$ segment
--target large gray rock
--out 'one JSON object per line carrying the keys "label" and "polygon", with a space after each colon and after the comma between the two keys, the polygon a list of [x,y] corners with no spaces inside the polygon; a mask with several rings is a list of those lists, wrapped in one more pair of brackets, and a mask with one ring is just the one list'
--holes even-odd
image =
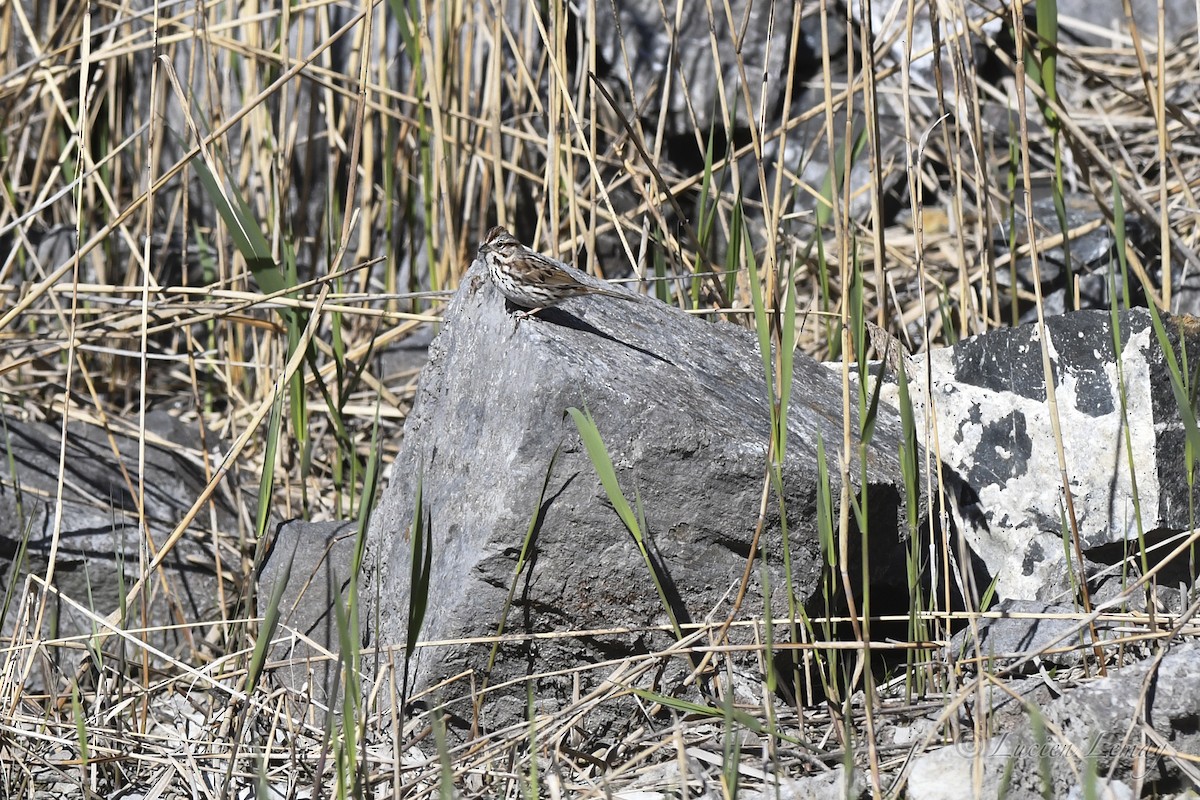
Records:
{"label": "large gray rock", "polygon": [[[447,311],[406,425],[404,443],[371,526],[364,575],[365,599],[378,604],[361,618],[368,644],[393,648],[404,644],[410,595],[410,529],[418,480],[432,531],[432,589],[421,641],[455,640],[496,634],[510,585],[518,584],[505,633],[524,634],[631,627],[635,633],[505,643],[492,682],[633,655],[669,644],[670,636],[643,628],[668,622],[643,558],[608,501],[566,409],[590,409],[614,462],[624,494],[645,509],[649,547],[679,621],[723,618],[730,613],[758,518],[767,453],[769,414],[756,338],[740,327],[701,321],[656,301],[632,303],[597,297],[573,300],[517,325],[476,261]],[[818,437],[824,441],[837,500],[837,452],[842,435],[840,383],[810,359],[798,354],[784,474],[795,590],[802,601],[817,588],[822,562],[816,528]],[[898,418],[885,407],[867,452],[872,569],[904,571],[896,551],[903,493],[897,457]],[[467,669],[478,687],[491,645],[452,643],[418,650],[412,688],[418,692]],[[787,615],[777,504],[772,498],[760,547],[767,555],[772,613]],[[534,693],[542,703],[562,703],[572,694],[571,676],[537,678]],[[525,715],[525,686],[510,686],[507,714],[498,707],[488,722],[511,721]],[[741,617],[762,617],[761,569],[756,564]],[[537,518],[530,563],[519,577],[513,575],[527,528]],[[466,683],[444,688],[446,698],[466,695]],[[599,678],[585,671],[584,685]]]}
{"label": "large gray rock", "polygon": [[[944,91],[953,91],[954,85],[952,48],[968,44],[982,45],[980,34],[996,40],[1003,28],[1011,28],[1013,21],[1012,3],[1008,0],[971,0],[971,2],[940,7],[936,21],[929,16],[932,5],[918,4],[913,7],[910,21],[905,4],[880,3],[870,4],[871,30],[876,47],[881,43],[889,43],[878,63],[889,65],[909,60],[908,69],[915,88],[934,90],[936,86],[935,64],[942,64]],[[1132,29],[1125,11],[1124,0],[1059,0],[1056,4],[1060,43],[1111,46],[1127,45]],[[1194,0],[1165,0],[1162,4],[1167,40],[1176,42],[1197,28],[1197,10]],[[1142,38],[1151,39],[1157,36],[1158,3],[1132,3],[1133,19]],[[1026,1],[1024,13],[1029,31],[1036,31],[1036,5]],[[850,2],[847,11],[860,24],[860,3]],[[934,21],[940,27],[936,39],[933,30]],[[935,41],[941,48],[935,61]],[[976,50],[976,61],[984,55]]]}
{"label": "large gray rock", "polygon": [[[1000,597],[1051,601],[1070,589],[1063,543],[1064,496],[1043,373],[1036,325],[992,332],[913,359],[910,370],[917,409],[927,409],[937,426],[939,455],[964,481],[972,493],[961,500],[957,521],[969,543],[997,579]],[[1184,429],[1162,352],[1145,309],[1120,313],[1120,357],[1115,357],[1109,312],[1079,312],[1046,319],[1059,418],[1075,513],[1085,558],[1112,563],[1112,545],[1137,541],[1134,482],[1143,531],[1150,535],[1190,528]],[[1200,352],[1200,342],[1194,320],[1168,317],[1165,324],[1176,353],[1184,339],[1189,353]],[[1118,361],[1123,373],[1127,414],[1123,415],[1117,376]]]}

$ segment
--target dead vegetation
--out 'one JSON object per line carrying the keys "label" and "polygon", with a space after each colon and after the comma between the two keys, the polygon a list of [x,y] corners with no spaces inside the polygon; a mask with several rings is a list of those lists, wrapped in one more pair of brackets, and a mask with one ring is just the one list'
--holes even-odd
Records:
{"label": "dead vegetation", "polygon": [[[221,528],[223,602],[211,618],[179,620],[203,646],[148,656],[145,609],[168,590],[154,577],[128,586],[129,616],[66,597],[95,622],[94,636],[57,637],[46,614],[47,576],[9,584],[0,676],[0,794],[13,797],[84,796],[242,797],[256,785],[292,797],[460,794],[601,797],[630,787],[689,795],[763,787],[766,774],[812,775],[852,760],[872,793],[900,792],[910,752],[959,736],[950,711],[977,699],[976,686],[937,648],[949,626],[946,608],[928,611],[931,640],[871,645],[914,652],[914,672],[835,704],[799,710],[748,684],[760,703],[713,718],[635,697],[626,726],[599,741],[587,729],[589,710],[623,696],[628,675],[717,642],[712,628],[693,631],[684,648],[590,668],[613,677],[607,690],[526,728],[485,732],[469,744],[446,743],[437,713],[399,717],[389,696],[327,712],[255,678],[255,620],[246,605],[267,522],[252,495],[265,484],[264,504],[274,518],[356,519],[373,454],[386,463],[400,439],[419,364],[386,355],[433,324],[490,223],[517,221],[544,252],[603,254],[597,272],[636,276],[671,303],[744,321],[751,304],[745,264],[726,265],[722,250],[744,222],[772,306],[794,290],[801,348],[816,357],[838,356],[848,347],[839,324],[858,263],[866,315],[913,348],[929,348],[1011,323],[1043,302],[1042,285],[1027,280],[1030,237],[1047,251],[1064,239],[1056,219],[1015,217],[1012,252],[996,236],[1027,185],[1040,191],[1057,181],[1102,211],[1066,232],[1072,238],[1112,225],[1115,192],[1144,235],[1126,246],[1132,293],[1173,308],[1196,269],[1198,146],[1194,107],[1200,56],[1195,32],[1170,31],[1171,48],[1155,47],[1156,31],[1114,35],[1104,48],[1060,39],[1054,93],[1012,75],[1013,53],[977,20],[944,19],[941,41],[970,29],[1003,77],[983,79],[969,47],[949,46],[936,89],[916,87],[892,57],[900,39],[876,40],[865,72],[816,74],[823,102],[765,123],[734,87],[722,87],[723,119],[753,120],[750,133],[690,172],[665,161],[662,118],[621,117],[588,77],[596,58],[557,6],[544,19],[525,6],[411,4],[234,7],[177,3],[98,5],[68,0],[52,6],[17,1],[0,7],[0,137],[4,189],[0,207],[0,385],[6,418],[61,423],[64,418],[147,437],[142,412],[169,406],[196,435],[209,488],[238,475],[239,529]],[[847,106],[866,132],[855,164],[867,179],[814,185],[780,155],[769,171],[755,161],[810,118],[823,129],[800,159],[838,160],[826,138],[845,142]],[[148,564],[208,517],[206,492],[174,526],[146,531]],[[1153,637],[1179,637],[1192,629],[1125,615],[1130,647],[1154,648]],[[911,743],[887,745],[878,733],[910,719],[932,720]],[[1067,308],[1080,296],[1081,275],[1063,286]],[[125,480],[136,497],[144,476],[129,462]],[[1085,663],[1060,681],[1096,675],[1098,663]],[[711,132],[695,126],[694,145],[704,155]],[[703,4],[691,13],[737,14]],[[400,655],[361,654],[394,665]]]}

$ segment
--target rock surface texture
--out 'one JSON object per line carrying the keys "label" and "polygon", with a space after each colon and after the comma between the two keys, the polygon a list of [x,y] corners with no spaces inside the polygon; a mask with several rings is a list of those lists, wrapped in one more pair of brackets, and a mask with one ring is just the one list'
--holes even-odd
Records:
{"label": "rock surface texture", "polygon": [[[431,592],[420,640],[428,642],[496,634],[510,586],[517,585],[504,632],[515,634],[629,628],[634,632],[506,642],[490,684],[511,680],[509,715],[497,711],[488,723],[525,718],[525,676],[623,658],[667,646],[672,637],[656,629],[668,622],[646,564],[610,503],[567,409],[590,409],[614,463],[624,495],[644,509],[650,554],[663,577],[667,596],[680,622],[724,619],[732,609],[758,520],[767,456],[769,412],[756,339],[744,329],[694,318],[647,297],[636,303],[581,297],[518,324],[476,261],[447,311],[406,426],[404,444],[371,525],[362,586],[373,609],[361,617],[367,644],[404,649],[410,593],[409,533],[419,479],[432,538]],[[795,594],[802,602],[816,588],[822,562],[816,527],[818,436],[824,441],[832,475],[843,434],[839,380],[798,354],[784,473]],[[897,459],[898,417],[886,408],[867,451],[872,557],[884,570],[904,559],[887,556],[898,540],[903,492]],[[468,669],[483,674],[491,644],[457,644],[419,647],[410,683],[417,693]],[[788,613],[776,500],[772,498],[759,547],[766,554],[774,615]],[[540,701],[563,704],[572,694],[570,674],[537,679],[533,692]],[[762,570],[755,565],[741,616],[763,616]],[[515,566],[532,519],[536,520],[528,565],[518,577]],[[463,685],[444,689],[446,698],[462,696]],[[734,628],[744,642],[752,633]]]}
{"label": "rock surface texture", "polygon": [[[54,552],[53,583],[57,591],[51,594],[42,636],[47,636],[53,623],[59,636],[91,635],[96,619],[73,606],[69,600],[91,608],[99,619],[123,606],[122,595],[141,575],[141,566],[153,555],[146,536],[160,546],[206,485],[205,465],[193,430],[163,411],[147,415],[145,450],[145,533],[139,526],[136,501],[139,449],[136,430],[113,420],[111,443],[101,427],[73,422],[68,426],[63,473],[63,499],[55,548],[55,509],[62,435],[61,425],[5,419],[3,433],[12,468],[0,483],[0,517],[10,521],[0,536],[0,573],[19,587],[26,586],[26,575],[47,576],[49,559]],[[144,635],[148,642],[175,656],[191,641],[180,629],[157,627],[219,617],[218,598],[234,596],[230,585],[222,592],[217,575],[219,564],[237,564],[241,555],[231,550],[214,552],[214,535],[203,527],[209,520],[226,532],[238,529],[235,499],[223,486],[167,557],[159,579],[148,583],[145,597],[130,605],[127,627],[151,627]],[[4,634],[32,626],[32,608],[25,605],[27,596],[17,591],[12,609],[4,621]],[[26,548],[19,569],[14,569],[24,543]]]}
{"label": "rock surface texture", "polygon": [[[968,796],[963,790],[981,779],[982,797],[1004,797],[1021,800],[1049,797],[1083,797],[1089,774],[1094,782],[1091,789],[1107,789],[1116,797],[1152,796],[1151,788],[1186,788],[1196,776],[1188,761],[1200,749],[1200,707],[1200,646],[1193,642],[1163,648],[1159,655],[1112,672],[1109,676],[1074,688],[1055,699],[1038,703],[1031,702],[1001,728],[988,726],[995,733],[985,741],[941,748],[913,758],[906,795],[914,800]],[[980,707],[1012,702],[1012,694],[994,688]],[[1035,707],[1044,731],[1042,739],[1035,735],[1031,716]],[[1147,789],[1145,794],[1128,792],[1127,785],[1138,783]]]}
{"label": "rock surface texture", "polygon": [[[930,411],[937,424],[937,452],[976,495],[960,502],[958,522],[972,548],[997,578],[1000,597],[1033,600],[1054,600],[1070,589],[1062,537],[1067,511],[1046,389],[1037,325],[996,331],[914,359],[910,367],[915,399],[931,404]],[[1085,559],[1111,564],[1123,556],[1122,543],[1136,548],[1139,510],[1142,531],[1149,536],[1190,528],[1184,427],[1164,356],[1146,309],[1133,309],[1119,315],[1119,351],[1115,345],[1109,312],[1086,311],[1046,319],[1050,355],[1055,379],[1058,416],[1074,508]],[[1200,352],[1200,338],[1194,319],[1168,316],[1164,324],[1176,353],[1183,339],[1189,353]],[[926,445],[935,449],[928,433]]]}
{"label": "rock surface texture", "polygon": [[330,522],[310,523],[294,519],[280,525],[276,531],[271,551],[259,573],[256,596],[258,616],[267,619],[273,597],[278,593],[278,628],[273,632],[277,643],[272,652],[272,659],[279,660],[274,676],[298,696],[323,705],[333,705],[338,695],[336,654],[343,652],[336,621],[337,603],[345,603],[356,543],[357,524],[352,522]]}

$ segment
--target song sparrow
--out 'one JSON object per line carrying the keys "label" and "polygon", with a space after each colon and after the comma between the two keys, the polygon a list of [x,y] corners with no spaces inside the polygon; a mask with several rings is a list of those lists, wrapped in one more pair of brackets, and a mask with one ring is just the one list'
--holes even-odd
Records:
{"label": "song sparrow", "polygon": [[594,294],[626,300],[637,300],[639,296],[620,292],[589,283],[593,278],[557,260],[541,254],[522,244],[501,225],[491,229],[480,246],[479,252],[497,289],[513,304],[524,309],[518,316],[527,317],[569,298],[590,294]]}

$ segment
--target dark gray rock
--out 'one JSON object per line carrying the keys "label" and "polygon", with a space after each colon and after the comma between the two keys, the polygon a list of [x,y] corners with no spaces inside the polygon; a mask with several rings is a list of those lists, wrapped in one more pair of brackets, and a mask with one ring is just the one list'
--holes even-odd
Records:
{"label": "dark gray rock", "polygon": [[[987,610],[1005,615],[998,618],[983,617],[977,620],[974,628],[964,628],[952,637],[947,649],[951,658],[957,662],[978,657],[985,659],[987,669],[992,670],[1030,654],[1041,653],[1036,659],[1025,662],[1026,671],[1037,670],[1042,663],[1058,666],[1074,666],[1090,655],[1092,639],[1089,627],[1080,628],[1078,621],[1080,614],[1077,608],[1023,600],[1004,600]],[[1111,625],[1095,624],[1094,629],[1112,628]]]}
{"label": "dark gray rock", "polygon": [[[51,594],[47,622],[61,636],[92,634],[94,621],[61,598],[70,598],[103,617],[121,607],[124,595],[141,574],[141,564],[150,558],[150,550],[139,527],[134,496],[138,471],[138,439],[121,424],[112,428],[124,469],[133,482],[127,484],[103,430],[91,424],[73,423],[68,428],[60,531],[53,582],[59,594]],[[24,586],[26,574],[46,575],[52,546],[61,432],[60,424],[27,423],[5,417],[3,434],[12,469],[5,463],[0,488],[0,518],[9,520],[0,536],[0,574],[6,575],[5,585]],[[220,618],[215,535],[205,528],[211,517],[206,507],[167,557],[160,578],[146,583],[144,601],[130,605],[125,625],[131,627],[170,625]],[[164,411],[147,414],[145,501],[146,522],[155,545],[160,546],[201,494],[207,480],[194,431]],[[237,529],[238,519],[232,497],[222,484],[213,500],[214,520],[226,534]],[[174,654],[190,644],[183,631],[153,630],[144,635],[155,646]],[[226,565],[239,563],[240,553],[226,549],[219,554]],[[17,622],[16,603],[3,623],[6,635]],[[236,586],[225,586],[225,599],[236,599]],[[13,571],[23,543],[24,562]],[[120,640],[111,637],[104,646],[117,647]]]}
{"label": "dark gray rock", "polygon": [[[648,149],[663,151],[663,162],[655,166],[668,175],[690,175],[704,159],[695,135],[713,130],[717,159],[751,140],[751,120],[765,131],[776,129],[787,116],[791,128],[781,157],[779,136],[763,136],[761,160],[746,155],[734,162],[741,179],[735,192],[745,198],[761,199],[760,168],[769,188],[781,163],[790,171],[784,187],[792,187],[796,176],[809,188],[823,185],[831,159],[823,114],[793,123],[826,103],[821,40],[827,41],[832,76],[846,76],[854,56],[846,47],[853,13],[843,1],[830,2],[824,30],[817,6],[778,0],[708,5],[702,2],[684,2],[681,15],[656,0],[625,0],[587,5],[586,13],[594,14],[595,42],[603,80],[622,105],[620,113],[629,118],[642,118],[646,132],[655,130],[663,118],[663,140]],[[889,91],[878,94],[881,162],[902,161],[904,134],[902,110]],[[881,176],[887,191],[905,177],[902,170],[887,170],[879,177],[865,157],[851,163],[851,216],[862,219],[871,209],[871,193],[864,190]],[[783,219],[786,231],[811,236],[816,201],[814,192],[784,188],[792,207]],[[734,192],[733,170],[720,169],[716,175],[721,191]],[[839,106],[834,112],[833,129],[840,138],[848,127],[844,108]],[[860,114],[851,121],[850,142],[864,131]],[[762,224],[754,203],[747,203],[752,223]]]}
{"label": "dark gray rock", "polygon": [[[783,104],[794,13],[800,9],[790,0],[770,0],[761,3],[733,2],[731,18],[722,6],[693,2],[677,20],[674,5],[665,6],[655,0],[624,0],[620,2],[588,4],[585,13],[594,12],[597,51],[607,68],[606,78],[618,90],[631,95],[631,106],[647,119],[656,119],[665,104],[668,134],[690,135],[727,122],[719,105],[722,86],[728,103],[736,105],[739,118],[744,118],[743,88],[749,95],[751,108],[778,108]],[[810,26],[801,31],[800,58],[818,64],[821,50],[819,30]],[[844,47],[845,28],[841,28],[842,39],[831,33],[831,47]]]}
{"label": "dark gray rock", "polygon": [[[397,647],[405,642],[410,590],[410,528],[418,479],[432,533],[432,594],[420,639],[430,641],[494,635],[510,585],[518,585],[505,632],[525,633],[663,625],[667,620],[642,557],[608,501],[566,409],[590,409],[616,466],[622,490],[644,508],[649,546],[680,622],[725,616],[738,586],[758,516],[767,450],[769,415],[756,338],[742,328],[701,321],[656,301],[623,302],[605,298],[578,298],[517,325],[476,261],[447,311],[443,329],[433,345],[388,487],[372,520],[363,586],[375,613],[363,614],[364,638],[372,646]],[[841,432],[841,389],[838,380],[812,361],[798,354],[784,473],[795,590],[803,601],[816,587],[822,564],[816,529],[817,439],[823,439],[834,475]],[[502,646],[492,683],[644,652],[670,643],[666,633],[644,631],[631,634],[512,642]],[[897,457],[898,418],[885,408],[867,452],[872,565],[903,583],[898,537],[903,492]],[[412,687],[418,692],[466,669],[479,680],[491,649],[487,644],[446,644],[417,651]],[[777,503],[772,499],[761,547],[768,559],[773,614],[787,614]],[[571,696],[571,677],[538,678],[534,696],[552,705]],[[526,691],[520,683],[509,689],[510,706],[487,721],[523,719]],[[762,616],[761,571],[756,565],[741,616]],[[519,579],[513,572],[528,527],[537,518],[529,565]],[[451,686],[443,696],[462,696],[466,686]]]}
{"label": "dark gray rock", "polygon": [[[1115,301],[1110,295],[1110,269],[1118,269],[1117,238],[1108,221],[1111,212],[1099,207],[1092,195],[1074,194],[1064,199],[1066,231],[1079,231],[1094,226],[1084,234],[1075,233],[1066,246],[1044,247],[1038,249],[1038,263],[1044,315],[1060,315],[1067,309],[1069,291],[1072,309],[1077,286],[1080,309],[1105,309]],[[996,270],[997,283],[1007,291],[1002,304],[1007,304],[1013,292],[1020,291],[1027,299],[1035,291],[1032,261],[1027,256],[1016,259],[1010,268]],[[1039,237],[1051,238],[1062,234],[1049,187],[1041,187],[1032,205],[1035,229]],[[1028,244],[1028,228],[1023,206],[1018,204],[1014,231],[1005,218],[998,224],[993,244],[996,254],[1009,254],[1010,241],[1020,248]],[[1126,218],[1125,236],[1141,252],[1154,252],[1157,229],[1151,233],[1135,214]],[[1038,309],[1031,301],[1021,300],[1021,323],[1036,322]],[[1130,291],[1135,298],[1145,297],[1132,273]],[[1122,281],[1118,271],[1116,282],[1120,302]]]}
{"label": "dark gray rock", "polygon": [[[1154,657],[1112,673],[1107,677],[1074,688],[1059,698],[1037,706],[1046,728],[1044,743],[1039,741],[1028,718],[1022,727],[1011,729],[982,742],[942,748],[914,758],[908,785],[908,796],[922,800],[952,796],[947,791],[971,786],[975,763],[982,761],[983,796],[997,797],[1005,772],[1011,770],[1006,797],[1016,800],[1070,796],[1082,786],[1081,776],[1089,771],[1100,776],[1098,786],[1105,786],[1104,776],[1112,775],[1114,797],[1129,797],[1126,782],[1143,781],[1148,788],[1163,780],[1165,787],[1193,783],[1195,772],[1185,757],[1173,757],[1170,753],[1195,754],[1200,746],[1200,645],[1189,643],[1171,647],[1160,662]],[[1041,768],[1042,757],[1048,769],[1049,795],[1043,790]],[[1142,731],[1152,732],[1144,739]]]}
{"label": "dark gray rock", "polygon": [[279,526],[268,557],[258,575],[256,596],[258,616],[266,618],[274,592],[279,591],[278,626],[272,637],[281,642],[272,650],[271,661],[281,661],[274,670],[275,677],[299,696],[325,705],[337,696],[336,675],[337,657],[342,651],[336,618],[335,603],[347,601],[345,594],[352,569],[357,527],[354,522],[321,522],[290,521]]}
{"label": "dark gray rock", "polygon": [[415,374],[424,366],[428,359],[429,346],[434,336],[436,326],[429,324],[415,331],[410,335],[379,353],[377,357],[381,374],[389,376]]}
{"label": "dark gray rock", "polygon": [[[927,404],[938,425],[939,455],[970,488],[956,506],[956,523],[997,580],[999,597],[1052,601],[1070,589],[1062,537],[1063,495],[1054,436],[1051,429],[1036,325],[988,333],[911,360],[914,400],[921,409]],[[1164,533],[1189,528],[1188,488],[1184,454],[1185,433],[1164,360],[1145,308],[1120,313],[1120,363],[1124,378],[1127,424],[1123,419],[1109,313],[1094,310],[1047,318],[1059,416],[1070,484],[1085,558],[1109,565],[1124,556],[1124,543],[1136,548],[1137,532],[1132,462],[1143,529],[1152,542]],[[1200,352],[1200,338],[1191,318],[1167,318],[1166,325],[1176,353],[1183,338],[1190,353]]]}

